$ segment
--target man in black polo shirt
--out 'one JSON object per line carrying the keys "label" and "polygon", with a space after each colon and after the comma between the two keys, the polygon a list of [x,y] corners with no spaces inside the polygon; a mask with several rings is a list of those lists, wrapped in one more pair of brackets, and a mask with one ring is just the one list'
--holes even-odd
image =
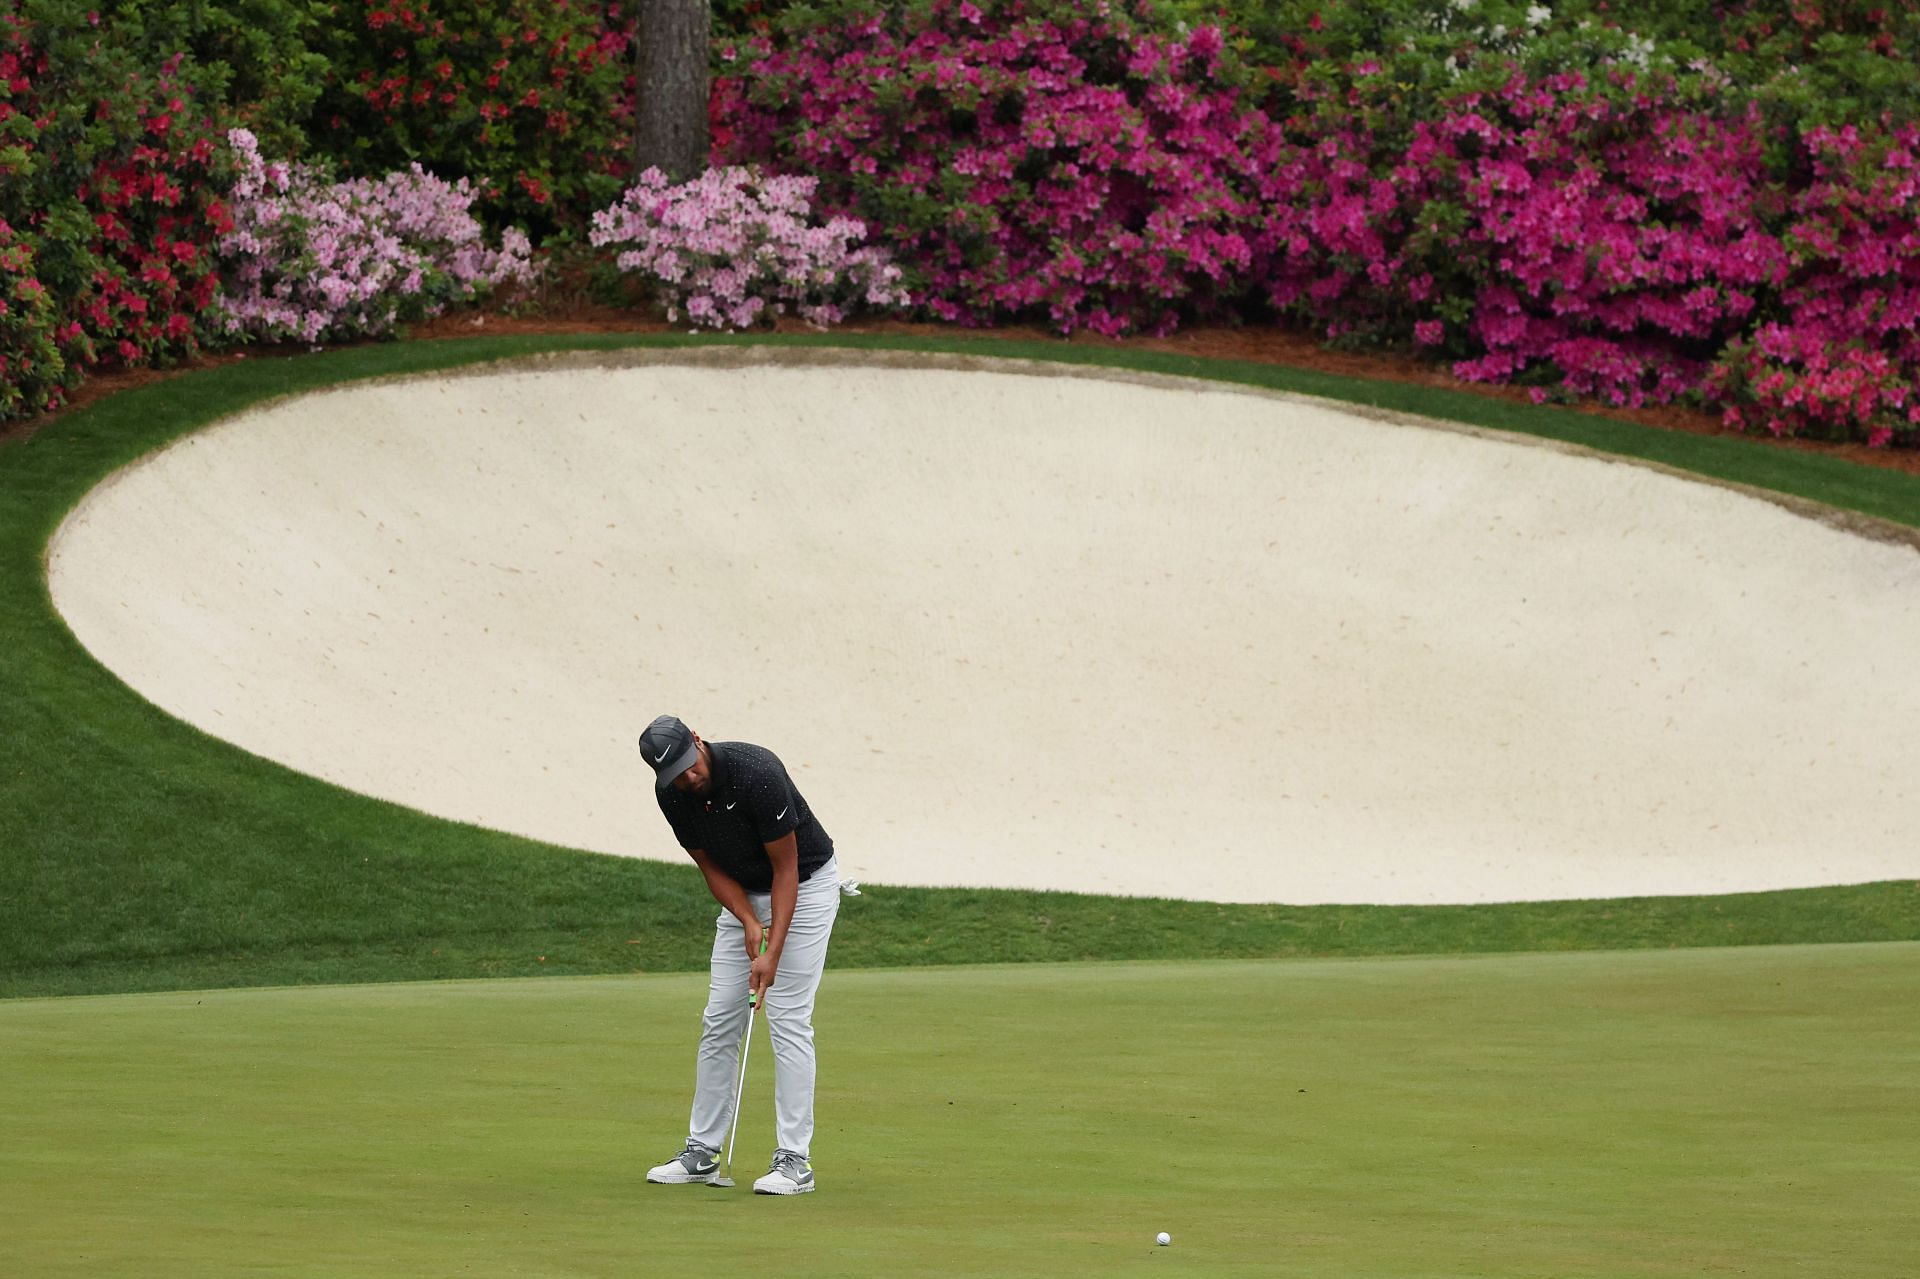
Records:
{"label": "man in black polo shirt", "polygon": [[658,803],[679,842],[699,868],[720,907],[712,955],[710,988],[697,1060],[696,1087],[687,1143],[681,1154],[649,1171],[647,1181],[666,1184],[713,1183],[720,1175],[717,1157],[727,1134],[734,1100],[734,1067],[748,1022],[749,996],[762,996],[775,1058],[776,1149],[769,1172],[753,1185],[758,1194],[799,1194],[816,1189],[810,1161],[816,1060],[811,1019],[841,892],[833,845],[775,754],[744,742],[704,742],[676,717],[656,717],[639,739],[640,749],[655,772]]}

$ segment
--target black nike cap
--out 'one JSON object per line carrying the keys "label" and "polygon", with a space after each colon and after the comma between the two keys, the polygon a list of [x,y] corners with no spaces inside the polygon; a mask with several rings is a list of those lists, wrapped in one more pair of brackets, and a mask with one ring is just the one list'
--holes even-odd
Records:
{"label": "black nike cap", "polygon": [[639,737],[639,749],[656,774],[656,789],[664,789],[698,760],[698,748],[691,730],[678,718],[670,715],[663,715],[654,719]]}

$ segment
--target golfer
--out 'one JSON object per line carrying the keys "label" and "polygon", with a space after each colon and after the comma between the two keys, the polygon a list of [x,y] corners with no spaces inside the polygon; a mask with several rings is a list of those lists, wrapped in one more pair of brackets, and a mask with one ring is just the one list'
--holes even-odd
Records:
{"label": "golfer", "polygon": [[715,1183],[721,1176],[718,1160],[732,1117],[736,1063],[749,1018],[749,995],[762,996],[775,1058],[776,1147],[768,1173],[753,1184],[757,1194],[793,1195],[816,1189],[809,1157],[813,1132],[816,1064],[812,1016],[841,892],[832,840],[813,815],[777,756],[762,747],[741,742],[705,742],[673,715],[656,717],[639,738],[639,748],[656,774],[657,802],[679,842],[700,869],[721,910],[718,915],[687,1143],[681,1154],[649,1171],[647,1181],[664,1184]]}

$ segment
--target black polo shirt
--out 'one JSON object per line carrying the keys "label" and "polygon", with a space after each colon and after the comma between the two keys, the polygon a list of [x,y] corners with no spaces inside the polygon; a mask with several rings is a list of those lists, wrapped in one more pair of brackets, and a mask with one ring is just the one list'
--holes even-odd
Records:
{"label": "black polo shirt", "polygon": [[764,893],[772,889],[772,865],[763,847],[792,831],[796,837],[800,880],[804,882],[833,856],[832,840],[816,820],[779,759],[768,749],[743,742],[708,742],[712,758],[712,785],[706,797],[668,787],[656,791],[659,805],[683,849],[704,851],[712,864],[751,892]]}

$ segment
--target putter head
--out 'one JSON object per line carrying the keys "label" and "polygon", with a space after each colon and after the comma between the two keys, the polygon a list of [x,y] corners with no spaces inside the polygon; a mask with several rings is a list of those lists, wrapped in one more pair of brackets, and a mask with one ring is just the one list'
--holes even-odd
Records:
{"label": "putter head", "polygon": [[705,1183],[714,1188],[731,1188],[735,1187],[735,1182],[730,1176],[722,1175],[717,1175]]}

